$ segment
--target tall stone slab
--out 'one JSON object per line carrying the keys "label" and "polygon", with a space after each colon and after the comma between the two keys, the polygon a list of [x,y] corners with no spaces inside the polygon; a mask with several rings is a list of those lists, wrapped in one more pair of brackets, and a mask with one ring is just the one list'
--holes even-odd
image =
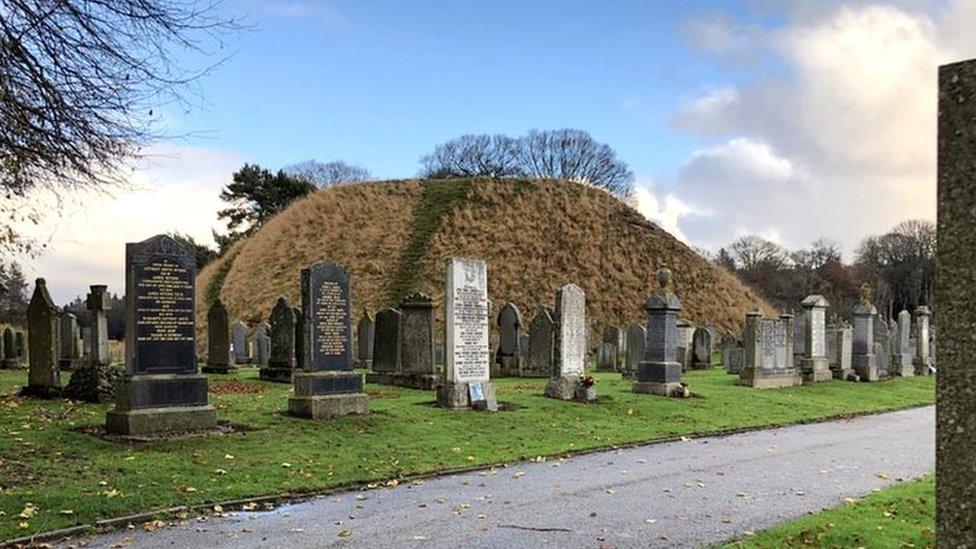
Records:
{"label": "tall stone slab", "polygon": [[484,261],[467,259],[450,258],[446,262],[445,309],[445,363],[444,382],[437,387],[437,402],[439,406],[454,409],[462,409],[479,404],[471,399],[472,393],[483,397],[482,402],[495,402],[494,388],[490,380],[489,349],[489,304],[487,292],[487,269]]}
{"label": "tall stone slab", "polygon": [[35,289],[27,309],[29,357],[28,385],[22,389],[21,394],[43,398],[58,398],[61,393],[61,387],[59,366],[60,344],[60,327],[59,312],[52,300],[46,287],[45,279],[37,278],[35,284]]}
{"label": "tall stone slab", "polygon": [[221,300],[217,298],[212,304],[208,312],[207,319],[208,323],[207,330],[207,345],[208,355],[206,365],[201,369],[204,373],[221,374],[226,374],[236,371],[234,356],[231,352],[230,330],[228,313]]}
{"label": "tall stone slab", "polygon": [[647,315],[647,336],[645,342],[644,357],[639,365],[633,389],[634,393],[642,393],[663,396],[683,397],[690,395],[682,380],[683,365],[678,361],[679,332],[678,327],[678,317],[682,307],[680,300],[672,291],[672,273],[668,268],[662,268],[657,272],[658,291],[651,295],[643,305]]}
{"label": "tall stone slab", "polygon": [[59,365],[61,370],[68,371],[76,370],[81,367],[81,351],[77,343],[80,336],[80,330],[78,325],[77,318],[73,313],[67,312],[62,312],[60,319],[60,333],[59,337],[60,343],[60,356]]}
{"label": "tall stone slab", "polygon": [[248,346],[247,335],[248,329],[247,325],[240,321],[233,323],[230,329],[231,335],[231,340],[233,351],[233,359],[235,364],[250,364],[252,360],[251,354]]}
{"label": "tall stone slab", "polygon": [[86,300],[86,305],[89,315],[90,324],[87,338],[83,338],[88,348],[84,353],[89,364],[96,365],[109,365],[111,361],[108,349],[108,335],[107,312],[109,308],[109,301],[107,291],[107,285],[91,285]]}
{"label": "tall stone slab", "polygon": [[596,366],[597,370],[606,371],[616,371],[618,363],[618,346],[608,342],[603,342],[598,346],[596,356]]}
{"label": "tall stone slab", "polygon": [[253,343],[255,351],[255,362],[262,368],[267,368],[270,358],[271,345],[270,330],[270,325],[266,323],[261,323],[256,327],[253,337]]}
{"label": "tall stone slab", "polygon": [[575,284],[568,284],[559,290],[556,299],[555,319],[556,323],[554,340],[555,356],[553,367],[545,392],[546,396],[564,400],[571,400],[574,396],[576,385],[584,371],[587,353],[586,331],[587,327],[585,308],[585,292]]}
{"label": "tall stone slab", "polygon": [[521,365],[519,361],[521,355],[520,342],[520,336],[523,324],[520,311],[514,303],[508,302],[500,309],[497,319],[497,324],[499,343],[495,355],[495,362],[499,376],[519,376],[521,372]]}
{"label": "tall stone slab", "polygon": [[916,308],[913,314],[915,322],[915,331],[916,349],[913,361],[914,371],[917,376],[927,375],[931,374],[930,365],[930,328],[929,324],[931,312],[927,306],[923,305]]}
{"label": "tall stone slab", "polygon": [[15,347],[17,355],[22,361],[28,358],[29,353],[28,352],[29,350],[25,343],[24,331],[17,330],[14,335]]}
{"label": "tall stone slab", "polygon": [[878,311],[870,301],[871,289],[867,284],[861,286],[861,296],[859,304],[854,308],[854,332],[852,364],[855,372],[861,381],[871,382],[880,380],[880,374],[877,364],[877,359],[874,353],[874,321]]}
{"label": "tall stone slab", "polygon": [[819,382],[832,380],[832,375],[827,356],[826,333],[826,310],[830,303],[821,295],[810,295],[802,301],[804,334],[803,341],[803,358],[800,363],[800,368],[804,382]]}
{"label": "tall stone slab", "polygon": [[260,379],[273,382],[286,383],[292,383],[297,364],[296,355],[298,351],[296,344],[296,335],[299,322],[295,314],[295,310],[285,297],[279,296],[270,314],[270,355],[267,365],[259,370]]}
{"label": "tall stone slab", "polygon": [[399,307],[400,315],[400,369],[393,377],[392,384],[422,390],[434,390],[440,381],[435,365],[434,336],[435,326],[434,303],[432,297],[422,293],[415,293],[406,297]]}
{"label": "tall stone slab", "polygon": [[625,366],[622,372],[622,376],[628,379],[635,379],[639,365],[643,358],[645,351],[645,341],[647,336],[646,329],[642,324],[633,324],[628,327],[626,334],[627,338]]}
{"label": "tall stone slab", "polygon": [[739,376],[739,384],[761,389],[793,386],[802,384],[802,378],[798,368],[794,367],[793,339],[794,331],[793,316],[788,314],[781,315],[778,319],[765,319],[760,312],[755,311],[747,314],[744,336],[744,350],[745,360]]}
{"label": "tall stone slab", "polygon": [[880,378],[888,378],[891,361],[891,331],[887,323],[879,313],[875,318],[873,327],[874,347],[874,352]]}
{"label": "tall stone slab", "polygon": [[857,377],[852,368],[853,338],[853,330],[849,327],[838,325],[834,325],[827,330],[828,364],[834,379],[856,381]]}
{"label": "tall stone slab", "polygon": [[548,377],[552,374],[555,357],[555,322],[551,312],[546,308],[541,308],[529,326],[527,363],[523,369],[522,376],[527,377]]}
{"label": "tall stone slab", "polygon": [[[976,321],[976,250],[973,244],[976,233],[976,86],[976,59],[939,67],[937,239],[936,261],[939,277],[935,292],[935,306],[939,316],[936,424],[936,546],[940,549],[976,547],[976,396],[976,342],[973,332]],[[925,338],[919,337],[918,347],[928,349],[928,307],[916,312],[917,331],[925,330]],[[927,362],[927,357],[917,357],[916,374]]]}
{"label": "tall stone slab", "polygon": [[363,391],[363,376],[353,370],[350,315],[351,299],[349,276],[339,264],[331,261],[320,261],[301,271],[302,313],[301,321],[303,370],[294,374],[294,395],[288,401],[288,413],[294,416],[315,419],[325,419],[352,414],[363,414],[368,410],[369,398]]}
{"label": "tall stone slab", "polygon": [[381,384],[394,385],[394,381],[401,371],[401,333],[402,313],[398,310],[390,308],[379,311],[376,315],[373,344],[373,367],[371,372],[367,373],[366,378],[368,382]]}
{"label": "tall stone slab", "polygon": [[3,332],[3,356],[2,367],[5,369],[17,369],[22,368],[22,362],[17,352],[14,331],[11,327],[6,327]]}
{"label": "tall stone slab", "polygon": [[367,310],[364,308],[357,326],[357,351],[358,367],[368,370],[372,368],[373,356],[373,350],[375,331],[375,324],[374,320]]}
{"label": "tall stone slab", "polygon": [[115,407],[107,413],[106,424],[107,432],[125,435],[142,435],[150,433],[209,429],[216,426],[215,411],[208,403],[206,377],[197,373],[195,333],[195,253],[167,235],[158,235],[142,242],[126,244],[126,312],[126,373],[119,389]]}
{"label": "tall stone slab", "polygon": [[[612,371],[618,371],[620,368],[620,360],[622,359],[625,348],[625,332],[619,326],[609,325],[604,328],[603,333],[603,343],[613,346],[612,354],[614,355],[616,361],[612,368],[601,368],[598,361],[598,369],[606,369]],[[601,351],[609,356],[611,352],[609,349]],[[600,355],[600,349],[598,346],[598,360]]]}
{"label": "tall stone slab", "polygon": [[706,369],[711,367],[711,357],[713,349],[713,332],[706,327],[699,327],[694,329],[692,337],[690,367],[693,369]]}
{"label": "tall stone slab", "polygon": [[303,312],[301,307],[293,307],[293,312],[295,320],[295,334],[294,338],[295,350],[295,370],[304,370],[306,366],[305,349],[305,343],[307,339],[307,334],[308,326]]}
{"label": "tall stone slab", "polygon": [[682,371],[688,371],[691,367],[693,344],[692,345],[695,328],[694,324],[689,321],[682,319],[678,319],[676,327],[677,331],[677,343],[676,354],[677,360],[682,366]]}

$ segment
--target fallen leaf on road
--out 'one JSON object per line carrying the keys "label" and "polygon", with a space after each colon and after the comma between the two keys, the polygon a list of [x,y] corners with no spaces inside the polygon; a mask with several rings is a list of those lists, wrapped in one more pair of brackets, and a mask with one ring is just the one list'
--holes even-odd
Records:
{"label": "fallen leaf on road", "polygon": [[342,529],[337,535],[342,538],[349,537],[353,534],[352,533],[351,531],[347,529]]}

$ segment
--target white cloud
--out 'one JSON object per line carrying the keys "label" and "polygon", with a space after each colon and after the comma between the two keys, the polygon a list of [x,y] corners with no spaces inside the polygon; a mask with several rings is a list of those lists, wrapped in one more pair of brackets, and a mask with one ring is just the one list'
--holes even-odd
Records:
{"label": "white cloud", "polygon": [[37,258],[23,261],[26,277],[46,277],[53,298],[60,303],[86,293],[90,284],[107,283],[111,292],[124,293],[124,246],[126,242],[136,242],[160,233],[181,232],[205,243],[212,243],[211,229],[219,226],[215,213],[222,207],[218,194],[232,172],[245,161],[237,153],[201,148],[166,145],[152,149],[129,179],[132,189],[120,191],[113,196],[91,194],[73,197],[59,205],[49,199],[50,208],[42,223],[29,231],[29,235],[47,243],[47,251]]}
{"label": "white cloud", "polygon": [[678,223],[682,216],[691,213],[691,209],[679,199],[672,194],[664,194],[663,198],[659,198],[655,193],[652,184],[639,184],[635,185],[634,196],[636,209],[647,218],[655,222],[663,229],[679,239],[687,243],[687,239],[680,229]]}

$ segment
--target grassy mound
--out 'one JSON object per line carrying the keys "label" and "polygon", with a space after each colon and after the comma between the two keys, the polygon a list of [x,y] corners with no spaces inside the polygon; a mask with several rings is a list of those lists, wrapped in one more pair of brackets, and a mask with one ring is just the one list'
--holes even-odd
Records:
{"label": "grassy mound", "polygon": [[298,301],[300,268],[328,257],[342,264],[351,273],[354,311],[392,306],[412,291],[423,291],[442,299],[445,259],[452,256],[484,259],[488,264],[490,299],[498,306],[507,301],[516,302],[529,322],[540,306],[552,306],[557,288],[573,281],[587,292],[587,312],[597,328],[610,323],[620,325],[643,320],[642,305],[652,287],[652,274],[664,264],[674,270],[676,290],[685,305],[683,316],[697,323],[740,329],[745,313],[758,306],[773,312],[759,297],[726,272],[708,263],[679,241],[606,192],[564,181],[466,179],[462,180],[393,181],[341,186],[319,191],[295,203],[198,275],[198,329],[203,333],[206,309],[217,296],[222,298],[233,318],[254,322],[265,319],[279,294]]}

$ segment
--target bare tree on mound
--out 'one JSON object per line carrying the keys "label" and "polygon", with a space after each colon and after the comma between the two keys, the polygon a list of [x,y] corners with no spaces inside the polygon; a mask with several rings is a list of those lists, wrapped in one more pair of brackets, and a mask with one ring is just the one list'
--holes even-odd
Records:
{"label": "bare tree on mound", "polygon": [[433,152],[421,158],[421,177],[439,179],[481,176],[496,178],[517,177],[525,175],[520,166],[520,141],[504,135],[468,134],[436,146]]}
{"label": "bare tree on mound", "polygon": [[39,206],[27,211],[23,198],[32,190],[49,190],[57,196],[69,189],[104,189],[122,183],[128,161],[137,156],[141,148],[158,136],[154,131],[159,106],[184,103],[189,84],[207,70],[191,71],[178,63],[178,54],[188,52],[207,54],[202,45],[237,24],[218,18],[215,0],[4,0],[0,9],[0,187],[6,199],[0,206],[0,251],[30,251],[31,244],[20,237],[15,226],[22,221],[37,221],[40,215]]}
{"label": "bare tree on mound", "polygon": [[284,167],[284,172],[293,177],[299,178],[314,184],[320,188],[347,183],[368,181],[372,179],[370,171],[365,167],[349,164],[341,160],[325,162],[312,159]]}

